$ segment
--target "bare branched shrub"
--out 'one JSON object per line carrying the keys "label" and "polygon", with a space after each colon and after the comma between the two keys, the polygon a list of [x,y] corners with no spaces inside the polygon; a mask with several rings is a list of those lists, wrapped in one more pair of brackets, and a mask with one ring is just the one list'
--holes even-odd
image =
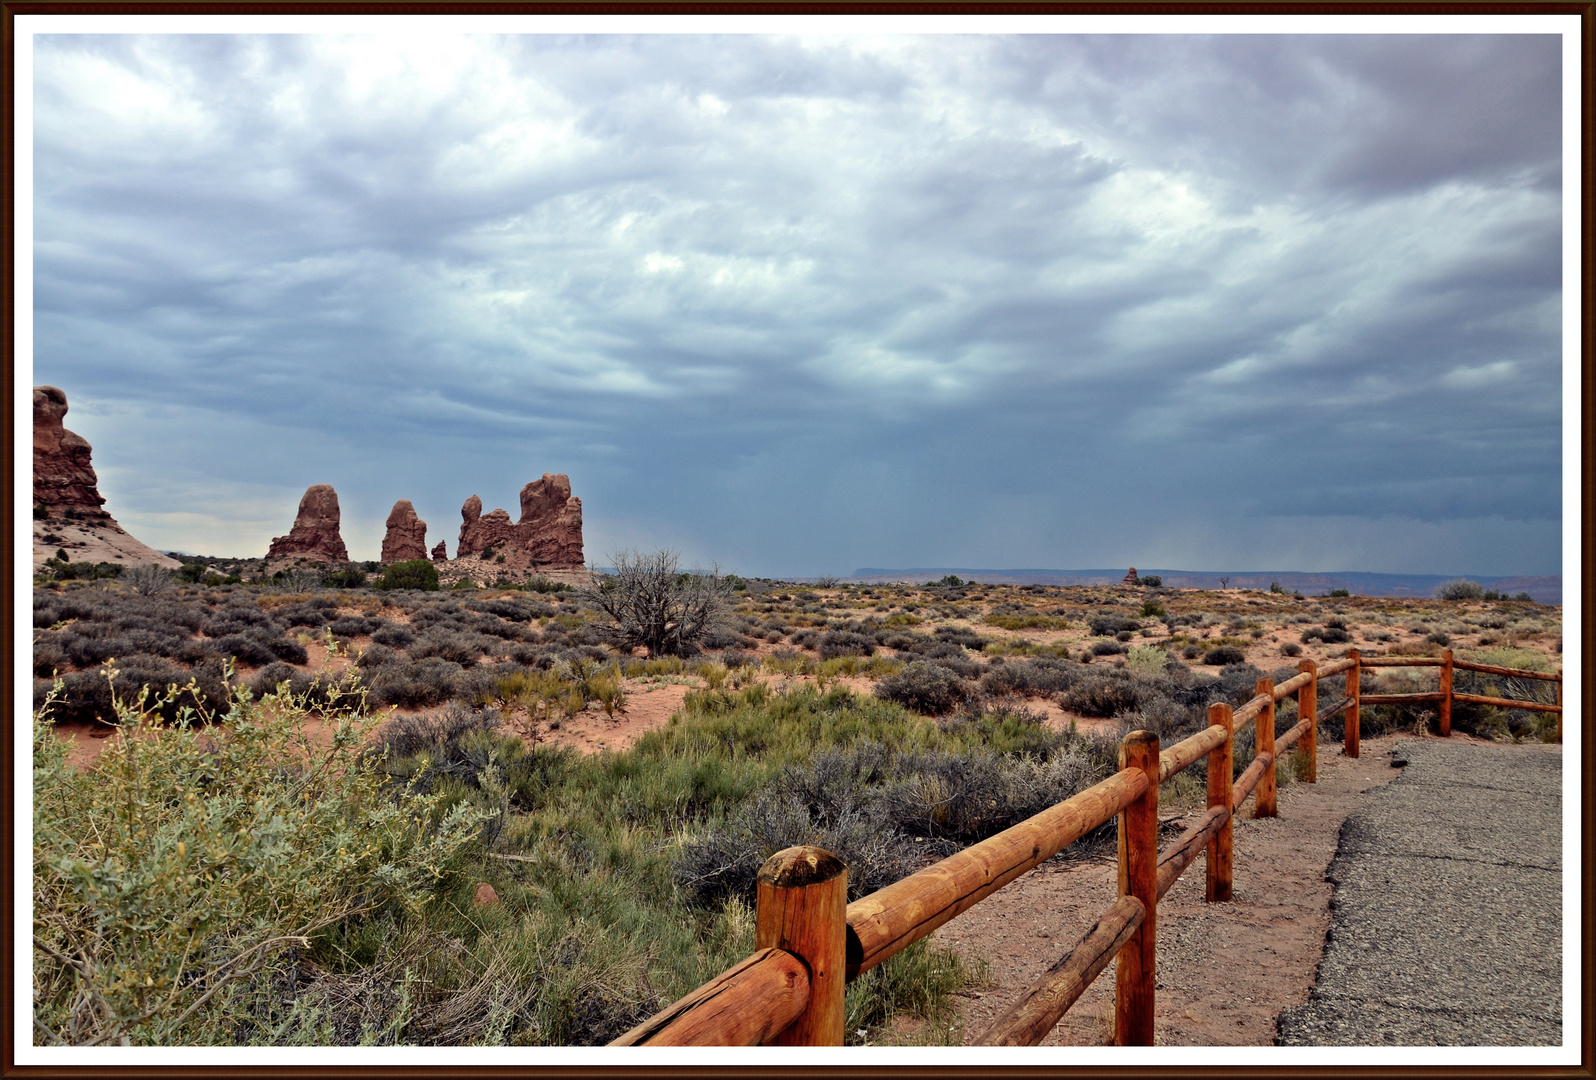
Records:
{"label": "bare branched shrub", "polygon": [[641,645],[652,655],[691,655],[721,620],[731,589],[717,570],[681,572],[677,553],[670,551],[646,553],[625,549],[611,557],[615,572],[600,576],[595,586],[583,595],[610,620],[604,631],[613,642],[628,649]]}
{"label": "bare branched shrub", "polygon": [[120,580],[126,584],[136,593],[142,596],[151,596],[166,592],[172,588],[174,580],[172,572],[164,567],[154,564],[141,564],[127,568],[120,576]]}

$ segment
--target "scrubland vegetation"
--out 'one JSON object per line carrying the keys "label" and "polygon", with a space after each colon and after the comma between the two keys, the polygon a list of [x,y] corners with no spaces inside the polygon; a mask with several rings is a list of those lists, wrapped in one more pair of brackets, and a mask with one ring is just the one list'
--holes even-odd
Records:
{"label": "scrubland vegetation", "polygon": [[[1432,654],[1444,647],[1497,666],[1547,670],[1560,653],[1560,609],[1481,596],[1413,601],[1137,588],[810,585],[729,578],[686,582],[713,609],[687,633],[644,638],[599,594],[537,586],[434,592],[424,576],[369,589],[305,569],[253,587],[210,572],[42,581],[35,593],[35,1035],[39,1042],[585,1044],[604,1043],[751,951],[753,876],[768,854],[795,843],[818,843],[843,857],[857,897],[1071,795],[1112,771],[1119,736],[1142,727],[1170,742],[1200,728],[1210,701],[1245,702],[1259,676],[1290,677],[1303,657],[1330,659],[1345,652]],[[956,992],[985,978],[948,952],[922,942],[849,987],[850,1040],[897,1039],[896,1017],[922,1017],[918,1038],[957,1042]],[[558,743],[567,725],[623,718],[638,692],[661,683],[686,684],[679,711],[623,749],[586,756]],[[1453,727],[1500,739],[1551,738],[1547,715],[1458,704]],[[1363,733],[1426,729],[1434,710],[1384,705],[1363,710]],[[1550,686],[1458,672],[1458,690],[1546,699]],[[1365,672],[1366,693],[1433,687],[1433,668]],[[64,731],[118,730],[93,765],[71,766]],[[1172,778],[1167,800],[1201,803],[1202,778]],[[1097,834],[1063,857],[1112,847]],[[1252,756],[1245,735],[1236,755],[1238,771]],[[1329,721],[1320,739],[1338,741],[1341,722]]]}

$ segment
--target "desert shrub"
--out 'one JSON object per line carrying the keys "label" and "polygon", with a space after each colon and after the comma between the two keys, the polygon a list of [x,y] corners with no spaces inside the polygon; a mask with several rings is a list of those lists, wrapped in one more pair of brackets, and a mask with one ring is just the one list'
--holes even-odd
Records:
{"label": "desert shrub", "polygon": [[217,608],[202,624],[200,628],[208,637],[221,637],[256,629],[281,630],[272,617],[250,602],[229,604]]}
{"label": "desert shrub", "polygon": [[1436,598],[1444,600],[1454,600],[1483,599],[1485,592],[1484,588],[1477,582],[1470,579],[1459,578],[1449,580],[1438,585],[1433,593]]}
{"label": "desert shrub", "polygon": [[36,635],[33,645],[33,671],[37,677],[49,677],[66,663],[66,655],[61,643],[59,635]]}
{"label": "desert shrub", "polygon": [[1340,597],[1350,597],[1350,591],[1341,587],[1340,589],[1332,589],[1328,594],[1328,596],[1333,598]]}
{"label": "desert shrub", "polygon": [[1284,655],[1294,657],[1300,655],[1302,651],[1301,646],[1295,643],[1287,643],[1282,646],[1281,650]]}
{"label": "desert shrub", "polygon": [[1245,654],[1238,648],[1231,646],[1220,646],[1208,651],[1203,657],[1202,662],[1207,665],[1236,665],[1245,663]]}
{"label": "desert shrub", "polygon": [[171,570],[157,564],[139,564],[128,568],[119,576],[120,580],[140,596],[153,596],[168,592],[174,586],[174,576]]}
{"label": "desert shrub", "polygon": [[347,589],[364,587],[367,582],[369,564],[354,563],[343,567],[328,570],[322,577],[322,585],[329,588]]}
{"label": "desert shrub", "polygon": [[1300,639],[1303,643],[1318,640],[1328,643],[1345,643],[1351,641],[1351,636],[1344,624],[1338,626],[1333,624],[1340,620],[1327,620],[1326,626],[1320,627],[1311,627],[1301,632]]}
{"label": "desert shrub", "polygon": [[1052,660],[1027,660],[997,664],[980,676],[981,687],[986,693],[998,696],[1015,695],[1030,697],[1048,696],[1061,692],[1070,686],[1080,671],[1079,666],[1066,661]]}
{"label": "desert shrub", "polygon": [[[206,716],[226,711],[230,698],[222,663],[213,659],[189,669],[174,664],[162,657],[136,654],[125,655],[103,667],[62,675],[50,715],[53,723],[116,723],[115,699],[133,700],[147,688],[154,697],[146,709],[163,720],[175,720],[184,708]],[[50,682],[35,683],[35,707],[41,706],[43,693],[50,691]]]}
{"label": "desert shrub", "polygon": [[1098,641],[1091,646],[1091,653],[1096,656],[1124,655],[1127,651],[1123,643],[1116,641]]}
{"label": "desert shrub", "polygon": [[850,899],[867,894],[915,870],[918,860],[910,838],[884,830],[880,821],[857,807],[847,806],[827,814],[817,814],[795,796],[772,790],[745,802],[725,824],[685,843],[674,865],[675,883],[694,904],[706,908],[733,897],[752,902],[756,872],[771,855],[790,846],[805,844],[821,847],[839,857],[849,867],[848,883]]}
{"label": "desert shrub", "polygon": [[383,665],[371,671],[369,682],[371,701],[380,706],[427,707],[443,704],[455,696],[463,671],[459,665],[437,657],[415,662],[396,662]]}
{"label": "desert shrub", "polygon": [[822,660],[845,656],[869,656],[875,654],[876,642],[873,638],[862,633],[846,630],[832,630],[825,633],[819,643],[819,650]]}
{"label": "desert shrub", "polygon": [[356,615],[354,616],[342,616],[332,621],[329,625],[331,632],[342,637],[351,637],[371,634],[374,631],[385,624],[385,620]]}
{"label": "desert shrub", "polygon": [[627,650],[642,645],[650,655],[691,655],[720,623],[731,591],[718,572],[680,572],[677,553],[664,551],[647,554],[625,549],[611,557],[615,572],[601,576],[592,589],[586,591],[583,597],[609,621],[603,629],[610,640]]}
{"label": "desert shrub", "polygon": [[395,648],[405,648],[415,640],[415,634],[408,626],[384,620],[384,624],[379,626],[371,632],[372,639],[377,644]]}
{"label": "desert shrub", "polygon": [[274,621],[288,627],[318,627],[327,623],[329,618],[327,611],[320,607],[307,604],[295,604],[277,608],[273,614]]}
{"label": "desert shrub", "polygon": [[1426,638],[1427,641],[1443,646],[1447,646],[1451,644],[1451,637],[1445,632],[1440,630],[1436,630],[1429,633]]}
{"label": "desert shrub", "polygon": [[[295,663],[305,663],[309,656],[302,647],[286,639],[264,637],[254,634],[228,634],[212,642],[211,647],[219,655],[230,658],[238,663],[253,667],[264,666],[280,658]],[[291,646],[298,651],[297,659],[289,648],[290,655],[281,655],[279,649],[273,647],[276,642],[282,642],[283,646]]]}
{"label": "desert shrub", "polygon": [[967,627],[951,626],[939,626],[934,633],[935,638],[939,641],[974,651],[981,651],[989,641],[979,636],[976,632]]}
{"label": "desert shrub", "polygon": [[1111,615],[1101,615],[1091,619],[1088,624],[1090,632],[1093,636],[1112,636],[1122,632],[1133,632],[1140,629],[1140,622],[1134,619]]}
{"label": "desert shrub", "polygon": [[1162,672],[1168,663],[1169,655],[1165,650],[1152,646],[1144,646],[1130,649],[1127,656],[1126,666],[1133,674],[1143,676],[1153,676]]}
{"label": "desert shrub", "polygon": [[1152,588],[1158,588],[1162,587],[1162,580],[1161,575],[1147,575],[1140,576],[1138,580],[1141,585]]}
{"label": "desert shrub", "polygon": [[409,589],[428,591],[437,591],[440,586],[439,576],[435,565],[430,560],[418,559],[398,562],[391,564],[385,568],[375,587],[382,590]]}
{"label": "desert shrub", "polygon": [[261,669],[248,684],[252,696],[258,699],[277,692],[284,686],[287,694],[306,707],[319,707],[341,701],[353,702],[361,695],[361,689],[358,678],[354,672],[339,676],[306,672],[285,663],[275,662]]}
{"label": "desert shrub", "polygon": [[500,639],[472,632],[451,632],[442,629],[430,631],[419,638],[408,649],[410,656],[417,660],[437,657],[467,667],[474,666],[482,655],[499,653],[505,647]]}
{"label": "desert shrub", "polygon": [[1134,710],[1140,700],[1137,686],[1128,675],[1114,670],[1103,671],[1094,667],[1060,695],[1059,702],[1063,708],[1087,717],[1111,717],[1119,713]]}
{"label": "desert shrub", "polygon": [[1193,643],[1184,646],[1181,651],[1183,658],[1190,660],[1195,659],[1202,654],[1202,650],[1197,644]]}
{"label": "desert shrub", "polygon": [[1150,599],[1144,602],[1141,612],[1142,617],[1164,618],[1167,614],[1166,609],[1158,601]]}
{"label": "desert shrub", "polygon": [[116,740],[93,769],[80,771],[66,766],[66,744],[50,735],[50,706],[34,716],[33,978],[35,1037],[50,1043],[127,1045],[224,1044],[236,1041],[239,1017],[250,1013],[250,991],[288,967],[286,957],[352,921],[388,911],[417,912],[459,873],[483,815],[468,806],[439,815],[438,799],[395,788],[359,754],[360,721],[340,715],[330,746],[323,748],[302,734],[303,710],[288,701],[267,709],[235,703],[223,738],[201,735],[186,720],[162,731],[147,716],[161,705],[117,700],[117,721],[139,737]]}
{"label": "desert shrub", "polygon": [[900,672],[880,680],[875,687],[876,696],[895,702],[917,713],[934,716],[949,713],[968,697],[970,688],[960,677],[947,669],[930,662],[919,660],[906,665]]}

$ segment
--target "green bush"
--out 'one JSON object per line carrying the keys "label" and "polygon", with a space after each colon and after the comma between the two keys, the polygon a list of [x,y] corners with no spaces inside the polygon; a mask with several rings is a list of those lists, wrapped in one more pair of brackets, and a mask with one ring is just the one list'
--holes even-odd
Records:
{"label": "green bush", "polygon": [[1339,589],[1332,589],[1328,595],[1333,598],[1342,597],[1350,597],[1350,592],[1346,589],[1343,588]]}
{"label": "green bush", "polygon": [[1484,598],[1485,590],[1479,583],[1470,579],[1459,578],[1447,581],[1436,587],[1434,594],[1436,598],[1444,600],[1455,600],[1480,599]]}
{"label": "green bush", "polygon": [[399,562],[389,565],[376,585],[378,589],[388,590],[399,589],[414,589],[428,591],[436,591],[440,588],[438,571],[431,561],[419,559]]}
{"label": "green bush", "polygon": [[[342,568],[330,570],[323,576],[323,584],[330,588],[363,588],[367,580],[367,571],[364,564],[354,563]],[[418,563],[426,560],[413,560]],[[434,579],[437,574],[434,569]]]}
{"label": "green bush", "polygon": [[335,722],[329,746],[304,735],[305,706],[291,698],[233,702],[224,735],[202,734],[187,711],[172,727],[157,726],[148,694],[115,702],[122,733],[90,770],[66,765],[67,744],[51,733],[49,701],[33,715],[33,945],[35,1038],[49,1043],[80,1045],[229,1044],[256,1007],[251,998],[292,950],[307,951],[336,928],[389,911],[419,911],[460,866],[485,814],[465,806],[440,814],[440,798],[392,788],[385,774],[360,749],[359,699],[323,704],[321,714]]}
{"label": "green bush", "polygon": [[1144,646],[1130,649],[1127,655],[1126,667],[1134,674],[1148,677],[1160,674],[1164,671],[1169,659],[1168,652],[1155,646]]}
{"label": "green bush", "polygon": [[1202,663],[1209,665],[1231,665],[1244,663],[1245,655],[1241,650],[1232,646],[1220,646],[1210,650],[1203,656]]}

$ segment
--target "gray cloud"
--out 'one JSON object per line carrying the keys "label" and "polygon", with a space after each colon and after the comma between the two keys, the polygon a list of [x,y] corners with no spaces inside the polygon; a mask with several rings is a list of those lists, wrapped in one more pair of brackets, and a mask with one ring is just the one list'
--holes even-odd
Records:
{"label": "gray cloud", "polygon": [[[450,538],[466,494],[509,507],[520,484],[544,471],[568,471],[587,508],[591,557],[623,544],[668,545],[754,573],[815,573],[868,565],[1209,565],[1484,573],[1556,573],[1561,537],[1560,51],[1555,37],[935,37],[907,39],[713,37],[445,38],[430,41],[201,36],[41,38],[35,57],[35,377],[65,387],[122,519],[149,542],[194,550],[262,551],[309,482],[338,486],[356,554],[374,558],[382,516],[402,496]],[[172,503],[205,501],[204,521]]]}

